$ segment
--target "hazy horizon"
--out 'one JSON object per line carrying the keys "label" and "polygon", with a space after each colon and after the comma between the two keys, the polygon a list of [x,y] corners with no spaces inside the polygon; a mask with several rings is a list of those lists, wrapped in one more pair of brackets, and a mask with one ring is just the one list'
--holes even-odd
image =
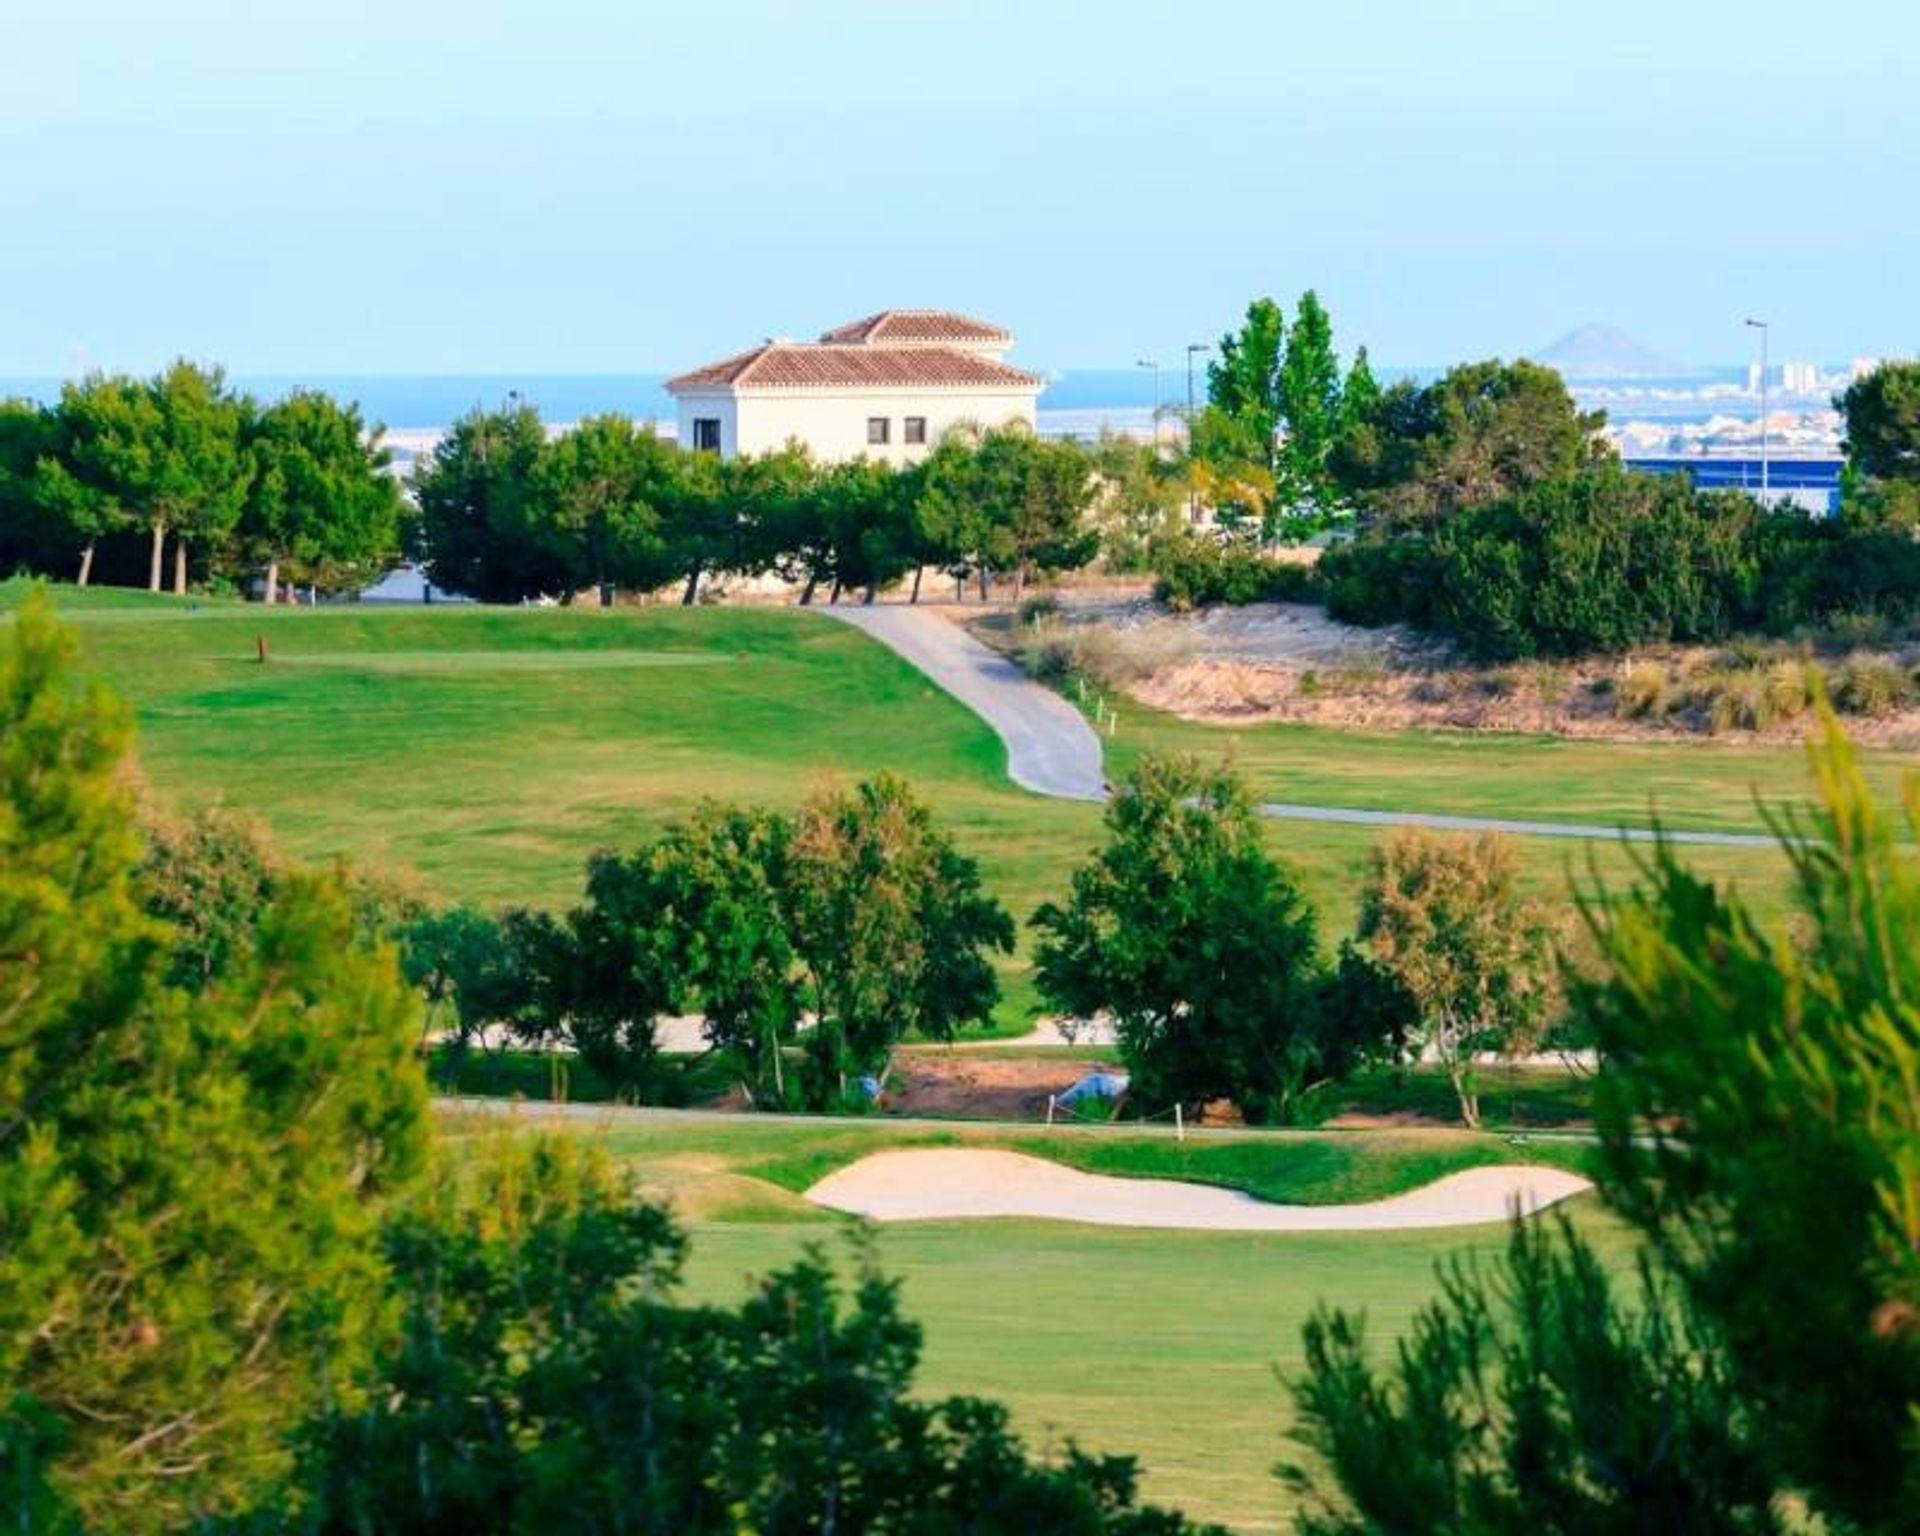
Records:
{"label": "hazy horizon", "polygon": [[913,11],[868,0],[742,0],[725,21],[598,0],[554,0],[534,13],[504,0],[358,0],[263,14],[238,0],[74,0],[0,17],[0,191],[14,217],[0,259],[10,313],[0,333],[0,376],[56,378],[94,367],[147,370],[180,353],[275,377],[657,374],[892,305],[939,305],[988,316],[1018,334],[1018,358],[1046,371],[1101,371],[1153,354],[1182,376],[1186,342],[1215,340],[1253,296],[1321,292],[1344,352],[1360,341],[1385,365],[1425,369],[1468,357],[1525,355],[1589,320],[1613,324],[1682,363],[1729,366],[1751,355],[1750,313],[1772,321],[1772,356],[1833,361],[1920,350],[1920,208],[1893,194],[1920,171],[1920,14],[1877,0],[1824,27],[1798,5],[1625,1],[1579,16],[1519,0],[1394,0],[1350,14],[1206,0],[1175,13],[1130,1],[1034,8],[999,0]]}

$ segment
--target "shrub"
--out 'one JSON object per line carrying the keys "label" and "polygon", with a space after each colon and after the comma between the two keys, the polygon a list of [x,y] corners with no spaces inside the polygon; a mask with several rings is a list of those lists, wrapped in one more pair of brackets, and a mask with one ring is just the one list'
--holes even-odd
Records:
{"label": "shrub", "polygon": [[1057,619],[1043,618],[1029,624],[1016,650],[1017,661],[1029,675],[1044,683],[1056,685],[1072,678],[1079,670],[1079,648],[1073,629]]}
{"label": "shrub", "polygon": [[1734,730],[1762,730],[1773,723],[1772,709],[1765,677],[1753,668],[1715,668],[1704,671],[1694,680],[1690,691],[1693,701],[1705,714],[1709,728],[1715,735]]}
{"label": "shrub", "polygon": [[1808,663],[1789,658],[1778,661],[1768,670],[1766,688],[1770,705],[1777,719],[1794,719],[1805,713],[1812,703],[1817,669]]}
{"label": "shrub", "polygon": [[1024,627],[1033,627],[1043,620],[1058,616],[1061,611],[1061,605],[1057,597],[1052,592],[1026,596],[1019,605],[1017,613],[1018,623]]}
{"label": "shrub", "polygon": [[1871,717],[1880,717],[1894,713],[1909,699],[1912,685],[1904,671],[1888,657],[1854,651],[1836,670],[1831,681],[1834,703],[1842,712]]}
{"label": "shrub", "polygon": [[[1920,541],[1907,531],[1847,518],[1812,520],[1797,510],[1765,511],[1737,492],[1698,492],[1682,477],[1635,475],[1609,463],[1538,485],[1507,499],[1466,506],[1429,524],[1381,528],[1326,553],[1317,575],[1333,616],[1362,625],[1401,621],[1446,632],[1476,657],[1498,661],[1622,652],[1639,645],[1722,642],[1744,633],[1832,628],[1855,644],[1880,641],[1891,624],[1920,620]],[[1765,650],[1752,641],[1737,647],[1732,666],[1757,666]]]}
{"label": "shrub", "polygon": [[1185,534],[1156,544],[1152,555],[1156,598],[1178,611],[1214,604],[1240,605],[1295,600],[1305,597],[1315,586],[1312,567],[1273,559],[1244,543],[1225,543],[1214,539]]}
{"label": "shrub", "polygon": [[1621,719],[1652,719],[1667,714],[1672,704],[1670,677],[1666,664],[1650,661],[1628,663],[1621,671],[1613,688],[1614,714]]}

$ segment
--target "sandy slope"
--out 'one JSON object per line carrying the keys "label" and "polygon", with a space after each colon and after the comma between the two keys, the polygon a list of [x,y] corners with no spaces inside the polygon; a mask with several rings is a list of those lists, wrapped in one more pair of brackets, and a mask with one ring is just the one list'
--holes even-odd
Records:
{"label": "sandy slope", "polygon": [[1113,1226],[1278,1232],[1397,1230],[1459,1226],[1504,1221],[1515,1205],[1530,1214],[1591,1187],[1578,1176],[1546,1167],[1498,1166],[1462,1171],[1408,1193],[1361,1205],[1283,1206],[1219,1187],[1172,1180],[1121,1178],[1088,1174],[1041,1158],[994,1150],[928,1149],[879,1152],[827,1176],[805,1193],[813,1204],[885,1221],[974,1217],[1028,1217]]}

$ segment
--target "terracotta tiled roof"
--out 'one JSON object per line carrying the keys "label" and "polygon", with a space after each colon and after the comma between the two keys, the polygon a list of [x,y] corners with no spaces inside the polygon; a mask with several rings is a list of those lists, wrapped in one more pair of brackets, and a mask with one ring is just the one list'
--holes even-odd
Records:
{"label": "terracotta tiled roof", "polygon": [[668,391],[719,388],[966,387],[1038,388],[1043,381],[1037,376],[988,357],[958,348],[926,345],[796,343],[772,341],[760,347],[680,375],[667,381]]}
{"label": "terracotta tiled roof", "polygon": [[929,309],[888,309],[825,332],[819,339],[822,344],[882,344],[902,346],[996,345],[1002,348],[1012,345],[1012,336],[1002,329],[973,318],[948,311]]}

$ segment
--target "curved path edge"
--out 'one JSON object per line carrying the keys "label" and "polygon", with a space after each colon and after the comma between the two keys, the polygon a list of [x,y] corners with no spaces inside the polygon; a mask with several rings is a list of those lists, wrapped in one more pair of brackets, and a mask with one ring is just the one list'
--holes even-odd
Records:
{"label": "curved path edge", "polygon": [[[897,604],[845,607],[833,605],[812,610],[852,625],[899,655],[994,729],[1007,748],[1009,776],[1021,787],[1043,796],[1087,802],[1103,801],[1108,796],[1100,738],[1076,708],[951,621],[921,608]],[[1554,821],[1275,802],[1260,805],[1260,813],[1273,819],[1378,827],[1405,827],[1465,833],[1485,832],[1589,841],[1656,842],[1734,848],[1772,848],[1781,845],[1773,834],[1643,827],[1592,822]]]}

